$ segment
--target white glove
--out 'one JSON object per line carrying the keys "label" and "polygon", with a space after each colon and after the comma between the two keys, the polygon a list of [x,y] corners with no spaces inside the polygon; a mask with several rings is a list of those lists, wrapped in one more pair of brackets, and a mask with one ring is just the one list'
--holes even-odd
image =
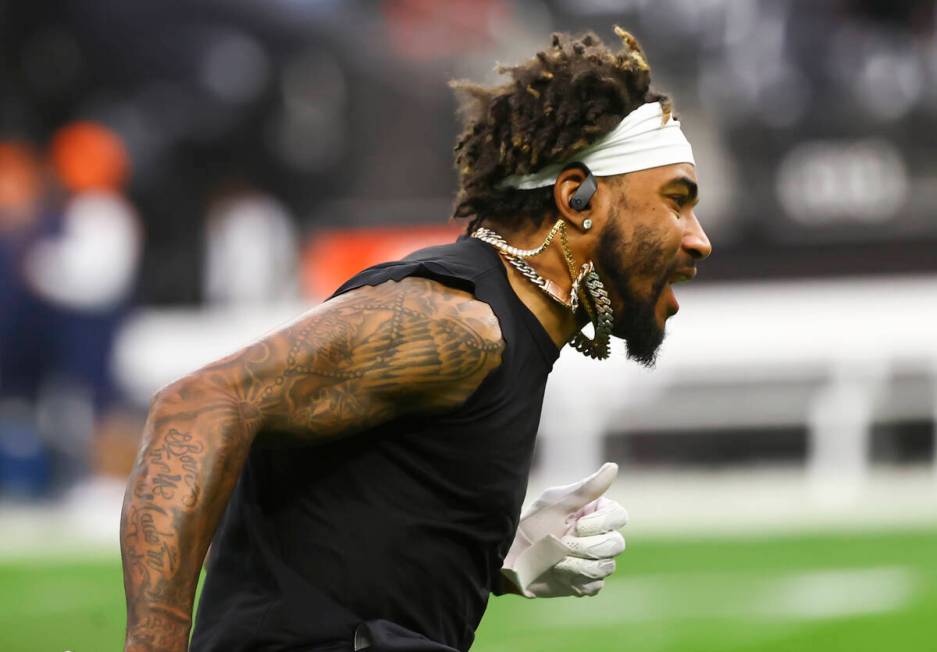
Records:
{"label": "white glove", "polygon": [[603,587],[605,578],[615,570],[615,557],[625,549],[625,541],[618,529],[627,524],[628,514],[620,504],[603,496],[617,476],[618,466],[607,462],[594,474],[576,483],[547,489],[522,515],[514,541],[504,561],[502,575],[527,598],[594,595]]}

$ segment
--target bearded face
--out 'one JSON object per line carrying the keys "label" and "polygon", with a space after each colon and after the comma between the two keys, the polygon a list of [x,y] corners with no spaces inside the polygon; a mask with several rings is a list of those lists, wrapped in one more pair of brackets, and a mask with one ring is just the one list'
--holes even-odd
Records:
{"label": "bearded face", "polygon": [[625,341],[629,358],[649,368],[655,364],[658,351],[665,337],[666,321],[680,309],[672,287],[676,283],[692,279],[696,273],[696,263],[710,254],[711,246],[693,211],[698,200],[694,166],[687,164],[658,167],[610,179],[607,187],[610,193],[608,210],[594,250],[596,268],[612,300],[615,321],[613,334]]}
{"label": "bearded face", "polygon": [[[655,364],[658,351],[665,337],[665,322],[658,318],[660,304],[665,298],[665,291],[671,294],[668,283],[678,266],[678,259],[667,251],[660,240],[647,228],[636,229],[634,238],[630,241],[626,240],[616,215],[608,221],[596,252],[597,264],[601,272],[601,277],[617,300],[613,302],[615,322],[614,335],[625,341],[629,358],[649,368]],[[676,307],[668,315],[675,314]]]}

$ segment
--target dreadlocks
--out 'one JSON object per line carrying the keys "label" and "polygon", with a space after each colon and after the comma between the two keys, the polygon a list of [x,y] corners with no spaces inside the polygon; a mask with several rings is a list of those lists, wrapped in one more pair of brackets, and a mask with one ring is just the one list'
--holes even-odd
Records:
{"label": "dreadlocks", "polygon": [[624,117],[644,103],[661,101],[666,115],[671,111],[671,99],[650,89],[651,72],[642,48],[631,34],[615,25],[614,32],[624,43],[621,52],[613,52],[591,31],[576,38],[564,33],[553,33],[551,48],[516,66],[498,66],[497,72],[510,75],[513,80],[499,86],[486,87],[466,81],[454,81],[449,84],[462,96],[461,115],[465,126],[454,147],[459,186],[453,210],[454,217],[472,217],[467,230],[473,231],[484,218],[507,224],[525,216],[538,225],[545,214],[553,212],[553,188],[549,187],[523,191],[499,186],[507,176],[529,174],[546,165],[568,159],[576,152],[613,130]]}

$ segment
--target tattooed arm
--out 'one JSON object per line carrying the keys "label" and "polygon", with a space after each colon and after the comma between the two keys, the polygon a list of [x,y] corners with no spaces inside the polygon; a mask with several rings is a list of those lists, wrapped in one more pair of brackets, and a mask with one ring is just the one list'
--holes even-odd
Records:
{"label": "tattooed arm", "polygon": [[126,652],[179,652],[187,649],[195,587],[208,545],[240,474],[255,435],[264,428],[290,432],[309,441],[342,436],[374,426],[403,414],[444,410],[461,404],[499,363],[504,344],[491,308],[466,293],[422,278],[409,278],[349,292],[316,308],[292,324],[243,349],[164,388],[155,396],[146,424],[141,449],[128,483],[121,518],[121,544],[127,605]]}

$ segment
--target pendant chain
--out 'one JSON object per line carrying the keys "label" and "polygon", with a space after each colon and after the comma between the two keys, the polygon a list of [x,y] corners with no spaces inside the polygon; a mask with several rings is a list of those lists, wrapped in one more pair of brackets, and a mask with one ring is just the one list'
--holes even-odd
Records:
{"label": "pendant chain", "polygon": [[[530,251],[542,252],[544,248],[538,250],[520,250],[511,246],[497,233],[482,226],[472,234],[472,236],[495,247],[506,259],[512,265],[525,277],[555,301],[567,308],[572,308],[572,301],[564,301],[561,297],[550,291],[548,282],[528,263],[523,258],[537,254],[529,254]],[[553,230],[548,236],[548,240],[552,240]],[[524,256],[517,253],[519,251],[529,255]]]}
{"label": "pendant chain", "polygon": [[[575,314],[579,306],[584,307],[595,330],[595,336],[592,340],[580,332],[574,336],[571,345],[586,356],[598,359],[608,358],[609,352],[609,340],[613,325],[613,315],[609,297],[591,262],[584,265],[577,276],[575,272],[575,263],[568,243],[564,220],[559,219],[553,226],[542,244],[534,249],[525,250],[510,245],[495,231],[482,226],[470,235],[494,247],[506,260],[526,278],[552,299]],[[555,285],[540,275],[525,259],[542,254],[555,238],[559,233],[562,251],[572,282],[569,300],[565,300],[551,288]]]}

